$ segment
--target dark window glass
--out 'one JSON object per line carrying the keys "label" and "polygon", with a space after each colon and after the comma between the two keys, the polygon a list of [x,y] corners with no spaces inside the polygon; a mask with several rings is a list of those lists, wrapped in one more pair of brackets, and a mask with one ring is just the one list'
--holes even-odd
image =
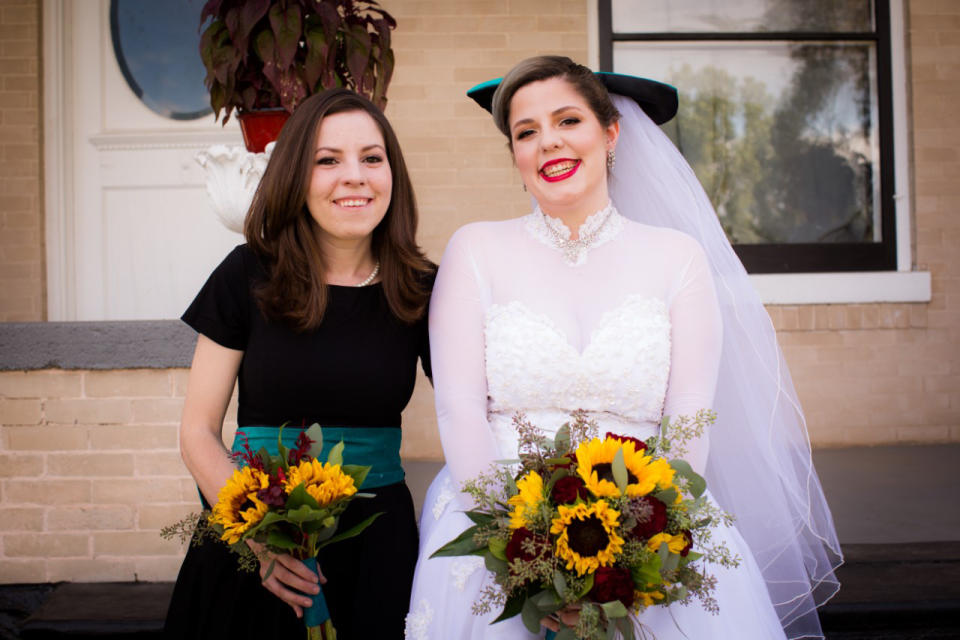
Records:
{"label": "dark window glass", "polygon": [[888,10],[885,0],[635,0],[600,0],[601,69],[655,78],[677,86],[680,96],[678,116],[664,127],[693,168],[708,194],[732,243],[750,272],[861,270],[893,269],[896,265],[892,187],[892,129],[890,112]]}
{"label": "dark window glass", "polygon": [[112,41],[117,62],[130,88],[145,105],[159,115],[176,120],[196,119],[211,113],[207,91],[203,83],[205,72],[199,53],[199,18],[204,0],[165,0],[161,2],[138,0],[111,0],[110,12]]}

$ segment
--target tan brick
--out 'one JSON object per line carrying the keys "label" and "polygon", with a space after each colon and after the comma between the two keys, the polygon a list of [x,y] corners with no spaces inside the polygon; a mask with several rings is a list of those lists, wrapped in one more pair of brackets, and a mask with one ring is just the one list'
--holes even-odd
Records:
{"label": "tan brick", "polygon": [[43,425],[41,426],[8,426],[0,428],[5,447],[11,450],[26,451],[45,451],[87,449],[88,429],[83,426],[59,426]]}
{"label": "tan brick", "polygon": [[171,395],[172,391],[170,377],[167,370],[145,369],[143,370],[89,371],[84,374],[84,385],[85,395],[89,397],[166,397]]}
{"label": "tan brick", "polygon": [[47,458],[47,471],[50,476],[73,476],[94,477],[117,476],[132,477],[134,466],[132,453],[84,453],[72,452],[70,453],[50,453]]}
{"label": "tan brick", "polygon": [[41,534],[4,534],[3,539],[4,552],[7,557],[40,557],[51,558],[89,556],[90,542],[90,536],[85,534],[39,533]]}
{"label": "tan brick", "polygon": [[96,479],[92,481],[92,502],[99,504],[141,504],[179,502],[182,498],[181,480],[172,478],[155,478],[147,479],[131,478],[120,481]]}
{"label": "tan brick", "polygon": [[49,531],[66,530],[122,530],[134,528],[134,512],[132,507],[121,505],[87,505],[75,507],[55,507],[48,510],[46,522]]}
{"label": "tan brick", "polygon": [[67,480],[53,480],[44,478],[36,480],[8,480],[4,482],[6,504],[29,504],[52,505],[86,503],[90,502],[91,494],[91,482],[85,479]]}
{"label": "tan brick", "polygon": [[39,476],[43,474],[44,468],[44,463],[43,456],[39,455],[34,455],[19,453],[14,454],[0,454],[0,477],[12,477]]}
{"label": "tan brick", "polygon": [[107,556],[102,556],[94,558],[65,558],[48,564],[47,582],[76,581],[81,576],[83,581],[96,582],[133,582],[140,579],[136,571],[136,560],[131,558],[118,558]]}
{"label": "tan brick", "polygon": [[133,399],[131,403],[133,413],[132,422],[137,423],[157,423],[172,424],[179,423],[183,407],[183,400],[179,398],[172,398],[168,399]]}
{"label": "tan brick", "polygon": [[125,449],[144,450],[167,449],[176,449],[178,445],[178,425],[98,425],[89,428],[90,448],[96,450]]}
{"label": "tan brick", "polygon": [[179,450],[163,451],[139,453],[135,453],[135,475],[140,476],[175,476],[182,477],[189,473],[182,460]]}
{"label": "tan brick", "polygon": [[15,507],[5,506],[0,508],[0,531],[42,531],[44,528],[44,509],[39,507]]}
{"label": "tan brick", "polygon": [[179,555],[181,551],[180,545],[177,541],[161,539],[158,531],[129,531],[125,532],[92,532],[94,554],[98,556],[103,555],[114,556],[171,555]]}
{"label": "tan brick", "polygon": [[185,397],[189,375],[189,369],[171,369],[170,374],[172,379],[173,389],[173,395],[176,397]]}
{"label": "tan brick", "polygon": [[0,558],[0,583],[7,584],[42,583],[47,581],[46,574],[46,561],[43,559],[14,559]]}
{"label": "tan brick", "polygon": [[196,504],[181,504],[144,504],[139,506],[137,510],[137,528],[147,530],[157,530],[171,525],[200,512]]}
{"label": "tan brick", "polygon": [[94,399],[69,399],[51,400],[46,403],[45,408],[46,419],[51,423],[70,424],[82,423],[87,424],[120,424],[129,422],[131,417],[131,401],[127,399],[108,398],[104,399]]}
{"label": "tan brick", "polygon": [[0,423],[7,425],[35,425],[40,423],[42,418],[42,410],[41,401],[37,399],[24,399],[0,398]]}
{"label": "tan brick", "polygon": [[32,371],[28,372],[0,372],[0,396],[10,398],[50,398],[79,397],[81,393],[81,374],[77,372],[43,371]]}
{"label": "tan brick", "polygon": [[182,553],[177,555],[167,556],[139,557],[135,558],[135,566],[136,576],[138,580],[147,581],[162,581],[167,582],[176,580],[182,561]]}
{"label": "tan brick", "polygon": [[950,439],[950,428],[946,425],[938,426],[907,426],[896,429],[896,438],[898,442],[905,443],[925,443],[948,442]]}

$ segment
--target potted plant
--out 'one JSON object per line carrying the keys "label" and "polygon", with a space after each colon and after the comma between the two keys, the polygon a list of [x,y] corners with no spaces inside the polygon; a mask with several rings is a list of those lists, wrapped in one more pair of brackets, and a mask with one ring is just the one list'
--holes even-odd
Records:
{"label": "potted plant", "polygon": [[207,74],[205,81],[216,118],[225,124],[235,109],[248,151],[261,153],[266,143],[275,139],[287,117],[308,96],[328,88],[347,87],[369,98],[382,109],[386,103],[386,92],[394,67],[394,57],[390,42],[390,32],[396,25],[395,20],[373,0],[208,0],[202,10],[200,20],[202,32],[199,49]]}

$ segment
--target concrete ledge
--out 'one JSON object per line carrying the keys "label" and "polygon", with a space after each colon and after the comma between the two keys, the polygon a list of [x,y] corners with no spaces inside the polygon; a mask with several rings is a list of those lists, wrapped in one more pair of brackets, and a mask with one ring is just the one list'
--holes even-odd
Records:
{"label": "concrete ledge", "polygon": [[188,326],[178,320],[154,321],[68,322],[32,323],[0,323],[0,370],[73,369],[117,369],[190,367],[197,334]]}

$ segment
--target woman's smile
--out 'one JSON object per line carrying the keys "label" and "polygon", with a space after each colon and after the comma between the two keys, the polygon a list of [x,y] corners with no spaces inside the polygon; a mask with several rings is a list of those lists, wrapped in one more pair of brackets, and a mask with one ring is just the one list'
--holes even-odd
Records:
{"label": "woman's smile", "polygon": [[545,163],[540,169],[540,177],[549,182],[557,182],[568,178],[574,175],[581,164],[579,160],[575,160],[566,158],[562,158]]}

